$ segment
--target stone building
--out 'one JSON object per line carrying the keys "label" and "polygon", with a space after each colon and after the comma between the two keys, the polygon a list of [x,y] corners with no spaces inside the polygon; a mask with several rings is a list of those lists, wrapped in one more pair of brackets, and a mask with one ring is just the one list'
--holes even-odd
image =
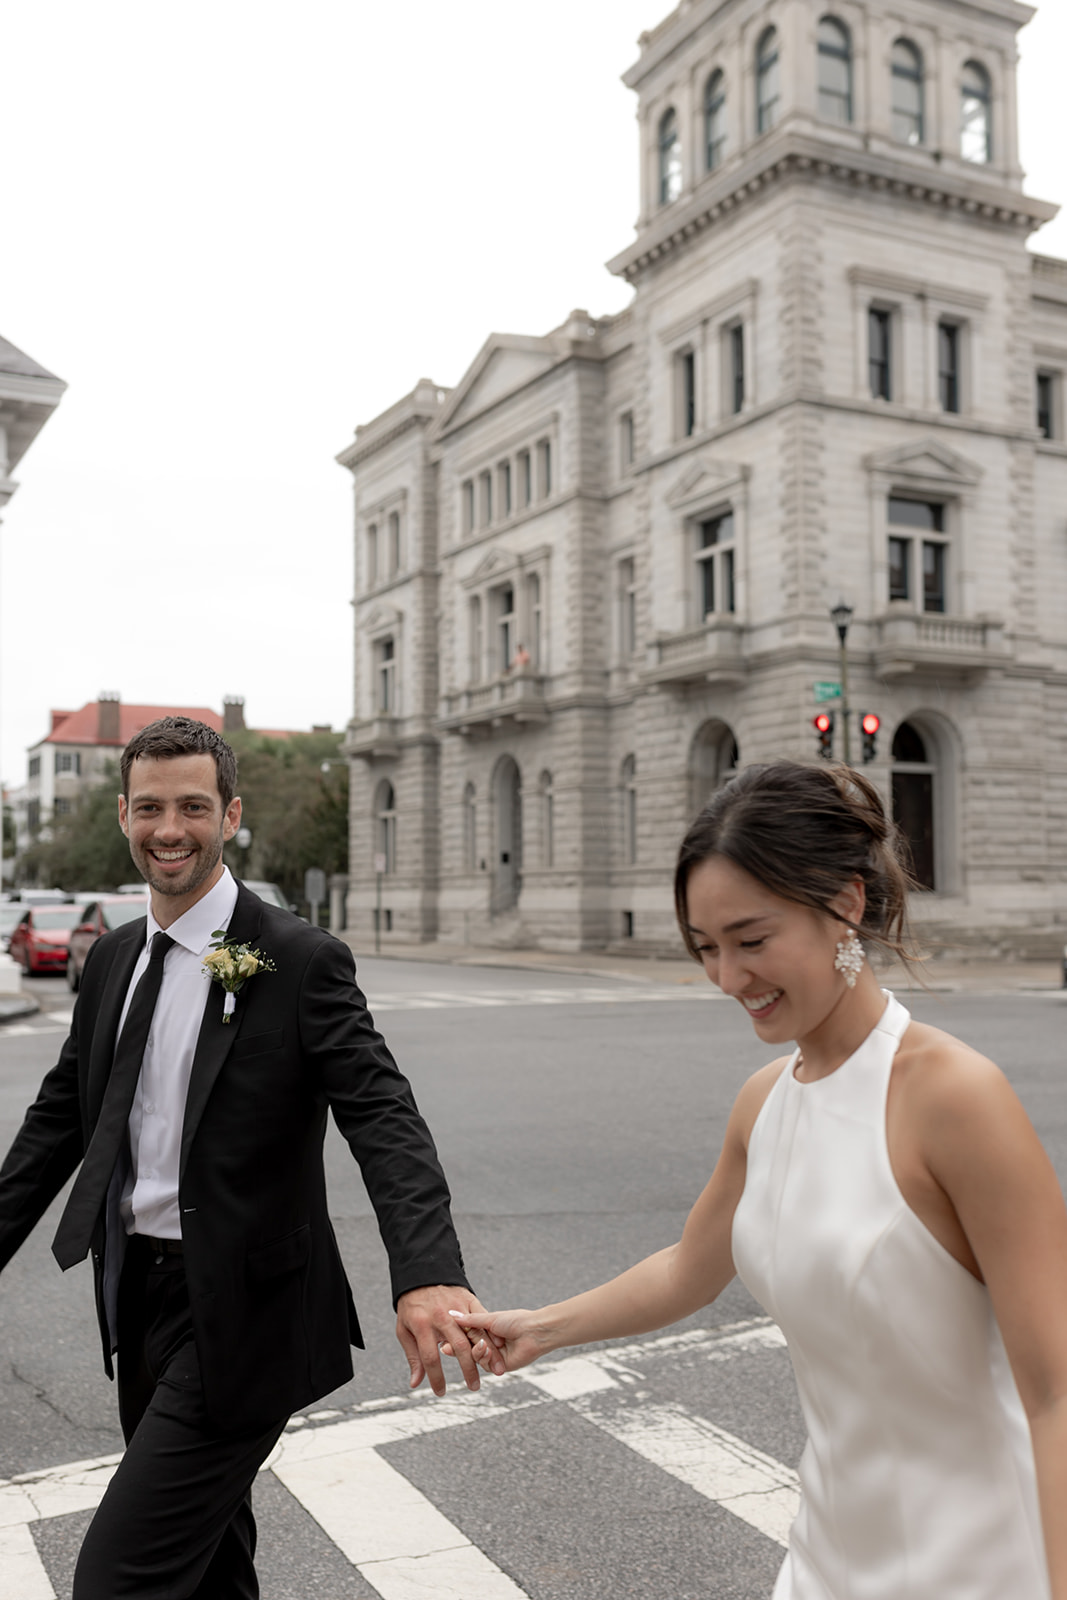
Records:
{"label": "stone building", "polygon": [[[847,603],[852,760],[860,761],[859,712],[882,719],[869,771],[907,831],[925,888],[918,913],[953,945],[992,938],[1034,949],[1067,923],[1067,263],[1029,252],[1026,240],[1057,208],[1024,195],[1016,145],[1016,32],[1032,13],[1012,0],[686,0],[648,35],[624,81],[638,94],[642,192],[636,240],[608,264],[634,287],[630,307],[607,319],[579,311],[545,337],[492,335],[454,391],[425,382],[364,427],[338,459],[355,474],[356,638],[349,926],[371,931],[381,867],[383,932],[396,938],[552,946],[676,946],[669,891],[673,858],[686,822],[739,762],[816,757],[814,684],[840,676],[833,606]],[[835,754],[843,754],[843,709],[836,705]]]}

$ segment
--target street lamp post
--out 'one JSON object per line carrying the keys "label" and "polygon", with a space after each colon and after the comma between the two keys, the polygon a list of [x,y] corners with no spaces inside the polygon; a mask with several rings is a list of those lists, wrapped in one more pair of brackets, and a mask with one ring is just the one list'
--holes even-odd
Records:
{"label": "street lamp post", "polygon": [[849,627],[854,609],[841,599],[831,612],[831,616],[837,631],[839,642],[839,666],[841,689],[841,715],[843,734],[843,760],[846,765],[851,765],[849,693],[848,688],[848,667],[846,643]]}

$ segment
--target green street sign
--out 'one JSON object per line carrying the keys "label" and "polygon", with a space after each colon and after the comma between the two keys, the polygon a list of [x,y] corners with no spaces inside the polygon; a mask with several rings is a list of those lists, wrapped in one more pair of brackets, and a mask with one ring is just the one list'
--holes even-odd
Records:
{"label": "green street sign", "polygon": [[813,684],[814,696],[816,703],[820,703],[841,698],[841,683],[833,681],[817,681]]}

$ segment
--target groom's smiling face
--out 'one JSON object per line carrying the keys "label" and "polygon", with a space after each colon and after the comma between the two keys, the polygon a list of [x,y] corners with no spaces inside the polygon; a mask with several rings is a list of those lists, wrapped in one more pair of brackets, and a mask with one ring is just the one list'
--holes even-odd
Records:
{"label": "groom's smiling face", "polygon": [[192,905],[220,876],[223,844],[234,836],[240,823],[241,801],[236,797],[224,809],[218,787],[215,760],[209,753],[168,758],[138,758],[131,764],[128,797],[119,797],[119,821],[129,841],[132,860],[156,896],[187,897]]}

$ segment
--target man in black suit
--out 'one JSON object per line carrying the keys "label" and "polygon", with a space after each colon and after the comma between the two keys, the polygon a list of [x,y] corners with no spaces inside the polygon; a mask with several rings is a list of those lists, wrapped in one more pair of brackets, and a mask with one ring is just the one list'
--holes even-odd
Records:
{"label": "man in black suit", "polygon": [[[323,1143],[329,1109],[360,1165],[389,1255],[399,1331],[415,1388],[426,1375],[436,1394],[445,1392],[439,1346],[452,1347],[469,1388],[479,1387],[475,1351],[448,1311],[480,1306],[466,1281],[443,1172],[410,1090],[369,1017],[346,945],[246,892],[222,864],[222,848],[241,822],[234,753],[214,730],[185,718],[167,718],[139,732],[123,752],[119,820],[150,891],[149,915],[103,937],[88,953],[70,1033],[0,1171],[0,1266],[4,1266],[81,1161],[52,1249],[64,1268],[92,1253],[105,1369],[116,1351],[125,1455],[86,1536],[75,1575],[74,1600],[256,1600],[252,1481],[292,1413],[352,1376],[351,1347],[363,1341],[326,1208]],[[202,965],[217,929],[264,960],[231,998]]]}

